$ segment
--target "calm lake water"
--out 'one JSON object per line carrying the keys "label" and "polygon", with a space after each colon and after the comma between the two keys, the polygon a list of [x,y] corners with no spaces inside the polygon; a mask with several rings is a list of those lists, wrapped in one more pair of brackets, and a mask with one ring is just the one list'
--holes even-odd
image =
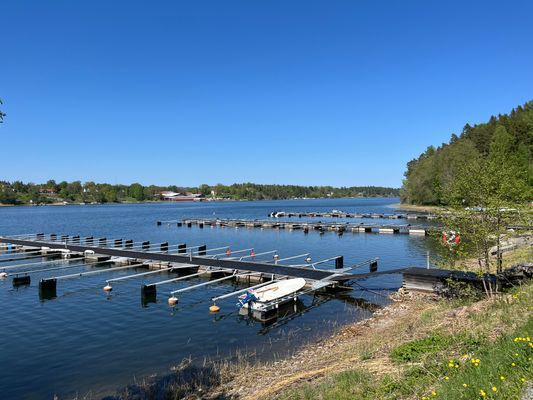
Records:
{"label": "calm lake water", "polygon": [[[215,315],[208,313],[211,296],[229,292],[238,286],[225,281],[185,293],[176,308],[167,306],[168,292],[191,284],[183,281],[159,287],[157,302],[143,306],[140,295],[140,284],[167,279],[170,275],[163,273],[117,283],[110,296],[101,291],[106,279],[133,274],[132,270],[111,272],[58,282],[57,299],[41,301],[38,295],[38,281],[42,278],[90,270],[87,266],[32,275],[32,285],[13,288],[11,278],[0,280],[0,301],[3,307],[0,329],[0,391],[2,399],[52,399],[55,393],[62,399],[90,393],[96,397],[112,394],[119,388],[154,373],[164,374],[188,356],[200,362],[204,359],[231,358],[244,353],[256,353],[258,358],[269,359],[285,356],[300,345],[329,334],[340,325],[368,317],[371,313],[358,298],[372,304],[385,305],[387,293],[401,286],[401,277],[394,275],[364,280],[350,292],[334,296],[303,296],[297,305],[299,311],[319,302],[319,307],[311,307],[294,318],[280,320],[271,327],[237,313],[235,297],[220,301],[221,312]],[[281,201],[111,205],[97,205],[54,207],[0,207],[0,235],[40,232],[152,241],[196,245],[205,243],[211,248],[229,245],[233,249],[254,247],[256,253],[276,249],[282,257],[310,252],[314,261],[343,254],[346,266],[379,256],[379,270],[424,264],[429,239],[419,236],[345,233],[342,237],[330,232],[323,235],[314,232],[304,235],[302,231],[194,227],[156,226],[157,220],[173,220],[188,217],[247,218],[266,219],[268,213],[275,210],[296,211],[328,211],[335,209],[351,212],[394,212],[390,207],[400,199],[323,199]],[[349,222],[364,222],[350,218]],[[400,219],[392,223],[406,223]]]}

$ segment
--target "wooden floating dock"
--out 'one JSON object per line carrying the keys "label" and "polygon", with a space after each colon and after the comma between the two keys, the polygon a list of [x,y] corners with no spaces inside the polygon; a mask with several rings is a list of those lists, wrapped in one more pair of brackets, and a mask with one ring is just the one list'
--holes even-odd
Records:
{"label": "wooden floating dock", "polygon": [[273,211],[267,215],[272,218],[290,218],[294,217],[303,218],[301,217],[310,218],[342,218],[365,219],[397,219],[420,220],[430,220],[437,219],[438,216],[431,214],[426,214],[396,213],[387,214],[381,213],[352,213],[340,211],[322,212],[296,212],[292,211],[288,212],[284,211]]}
{"label": "wooden floating dock", "polygon": [[262,220],[226,219],[216,219],[190,218],[179,221],[158,221],[157,225],[171,225],[191,227],[193,225],[203,228],[204,226],[219,227],[249,228],[272,229],[300,230],[306,233],[313,231],[321,233],[329,232],[335,232],[342,235],[344,232],[361,233],[401,234],[424,236],[428,234],[428,228],[423,226],[414,226],[410,224],[400,225],[380,224],[371,224],[312,222],[307,222],[297,223],[282,221]]}
{"label": "wooden floating dock", "polygon": [[[232,280],[244,284],[248,287],[214,297],[213,301],[231,297],[261,286],[265,283],[294,278],[303,278],[306,282],[305,287],[295,293],[261,304],[261,308],[250,310],[254,318],[264,321],[277,314],[281,306],[296,302],[299,296],[333,288],[348,289],[345,285],[351,281],[363,280],[386,274],[403,274],[403,287],[409,290],[439,292],[449,278],[480,285],[487,280],[496,281],[494,276],[479,277],[475,274],[456,271],[413,267],[377,272],[377,259],[372,259],[345,268],[343,256],[338,256],[312,262],[308,253],[280,258],[276,251],[268,251],[246,255],[234,256],[239,253],[248,253],[250,249],[230,251],[229,247],[207,249],[207,245],[189,246],[179,244],[139,242],[117,239],[110,241],[115,247],[95,246],[109,242],[104,238],[97,241],[92,237],[82,238],[75,236],[62,235],[60,242],[56,235],[33,234],[27,237],[0,237],[0,244],[9,244],[9,248],[31,253],[39,253],[42,249],[58,251],[68,256],[58,260],[14,264],[0,267],[0,278],[6,278],[9,274],[14,275],[13,286],[30,285],[32,274],[81,267],[93,267],[100,263],[101,268],[93,268],[89,270],[44,278],[39,281],[39,297],[43,300],[56,298],[57,283],[63,280],[74,279],[117,271],[145,269],[141,272],[136,271],[132,274],[105,279],[106,285],[103,290],[110,294],[112,284],[132,279],[142,279],[146,276],[166,272],[175,274],[163,280],[141,285],[141,295],[143,304],[155,301],[158,287],[196,278],[208,278],[200,283],[194,283],[169,291],[169,305],[175,305],[178,301],[175,295],[219,282]],[[256,261],[255,256],[271,254],[276,252],[270,261]],[[278,262],[301,259],[301,263],[286,265]],[[334,263],[334,268],[316,268],[324,263]],[[369,272],[355,273],[355,269],[368,266]],[[88,256],[99,261],[88,263]],[[221,253],[209,254],[224,249]],[[23,273],[17,270],[24,267]],[[212,308],[220,309],[214,304]]]}

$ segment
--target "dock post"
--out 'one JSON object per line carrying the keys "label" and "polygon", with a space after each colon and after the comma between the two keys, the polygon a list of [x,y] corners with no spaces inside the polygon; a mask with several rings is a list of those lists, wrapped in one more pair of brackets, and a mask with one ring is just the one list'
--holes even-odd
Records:
{"label": "dock post", "polygon": [[373,260],[369,265],[369,271],[372,272],[376,272],[378,268],[378,262],[377,260]]}
{"label": "dock post", "polygon": [[80,241],[80,237],[78,234],[77,236],[73,236],[72,238],[72,242],[74,243],[78,243],[79,245]]}
{"label": "dock post", "polygon": [[181,244],[178,244],[177,248],[178,250],[178,254],[181,254],[186,253],[186,247],[187,247],[185,243]]}
{"label": "dock post", "polygon": [[125,243],[125,247],[128,248],[132,248],[133,246],[133,240],[129,239],[131,240],[126,240]]}
{"label": "dock post", "polygon": [[145,250],[149,249],[150,247],[150,242],[148,241],[143,241],[142,244],[142,249]]}
{"label": "dock post", "polygon": [[114,242],[114,247],[122,247],[122,239],[115,239]]}
{"label": "dock post", "polygon": [[93,236],[89,236],[91,237],[86,237],[85,239],[85,243],[92,246],[94,241],[94,240]]}
{"label": "dock post", "polygon": [[177,222],[177,227],[182,227],[182,222]]}
{"label": "dock post", "polygon": [[343,256],[338,256],[340,257],[335,258],[335,269],[342,269],[343,267]]}
{"label": "dock post", "polygon": [[16,277],[13,278],[13,283],[12,281],[13,287],[28,285],[31,283],[31,279],[29,275],[28,276]]}
{"label": "dock post", "polygon": [[198,247],[198,255],[200,256],[204,256],[206,255],[207,247],[205,244]]}
{"label": "dock post", "polygon": [[57,297],[56,286],[56,279],[42,279],[39,283],[39,298],[42,300],[49,300],[54,298]]}
{"label": "dock post", "polygon": [[168,248],[169,246],[168,242],[165,242],[160,245],[160,251],[163,252],[168,252]]}
{"label": "dock post", "polygon": [[37,233],[36,236],[37,240],[44,240],[44,233]]}
{"label": "dock post", "polygon": [[56,241],[57,239],[57,235],[55,233],[51,233],[53,234],[50,234],[50,240],[52,241]]}
{"label": "dock post", "polygon": [[204,223],[203,222],[199,222],[198,225],[199,228],[202,229],[204,228]]}
{"label": "dock post", "polygon": [[148,297],[155,297],[157,293],[156,285],[150,284],[152,285],[143,285],[141,288],[141,295],[143,299],[147,298]]}
{"label": "dock post", "polygon": [[157,221],[157,226],[161,226],[162,224],[162,222],[161,221]]}
{"label": "dock post", "polygon": [[107,240],[104,236],[104,238],[100,238],[98,241],[98,243],[99,247],[103,247],[107,246]]}

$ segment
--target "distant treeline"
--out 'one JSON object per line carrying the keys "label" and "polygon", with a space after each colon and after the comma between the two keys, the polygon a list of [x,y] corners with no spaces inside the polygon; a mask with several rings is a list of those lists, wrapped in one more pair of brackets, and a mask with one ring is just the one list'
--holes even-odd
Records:
{"label": "distant treeline", "polygon": [[43,184],[25,183],[19,181],[11,182],[0,182],[0,204],[47,204],[60,202],[109,203],[116,202],[155,201],[161,199],[161,192],[168,191],[185,194],[190,193],[200,193],[207,198],[245,200],[279,199],[302,198],[317,198],[330,197],[334,198],[349,197],[390,197],[399,196],[399,189],[392,188],[368,186],[360,187],[344,187],[338,188],[327,186],[265,185],[248,183],[228,185],[219,184],[212,186],[204,184],[199,187],[159,186],[152,185],[146,186],[136,183],[129,185],[114,185],[102,183],[87,182],[83,183],[79,181],[56,183],[53,179]]}
{"label": "distant treeline", "polygon": [[416,159],[408,162],[405,177],[401,191],[401,199],[403,203],[429,205],[446,205],[449,201],[450,188],[464,174],[470,173],[468,167],[473,160],[480,160],[488,163],[500,162],[499,167],[512,171],[509,184],[509,188],[527,188],[520,191],[520,198],[515,201],[533,200],[527,196],[531,195],[531,187],[533,180],[531,157],[533,148],[533,100],[514,109],[508,114],[492,116],[487,123],[471,126],[467,123],[459,136],[452,134],[449,143],[445,143],[436,148],[431,146]]}

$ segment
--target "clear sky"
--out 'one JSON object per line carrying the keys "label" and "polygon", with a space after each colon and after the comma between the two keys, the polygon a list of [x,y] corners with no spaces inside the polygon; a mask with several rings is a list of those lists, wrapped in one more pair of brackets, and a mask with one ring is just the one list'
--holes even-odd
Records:
{"label": "clear sky", "polygon": [[309,184],[400,186],[406,162],[420,154],[429,145],[448,141],[452,132],[459,133],[465,123],[485,122],[492,114],[504,113],[533,98],[533,3],[529,1],[291,1],[287,0],[241,1],[45,1],[3,0],[0,10],[0,95],[7,118],[0,126],[0,179],[40,182],[50,179],[126,183],[191,185],[241,182]]}

